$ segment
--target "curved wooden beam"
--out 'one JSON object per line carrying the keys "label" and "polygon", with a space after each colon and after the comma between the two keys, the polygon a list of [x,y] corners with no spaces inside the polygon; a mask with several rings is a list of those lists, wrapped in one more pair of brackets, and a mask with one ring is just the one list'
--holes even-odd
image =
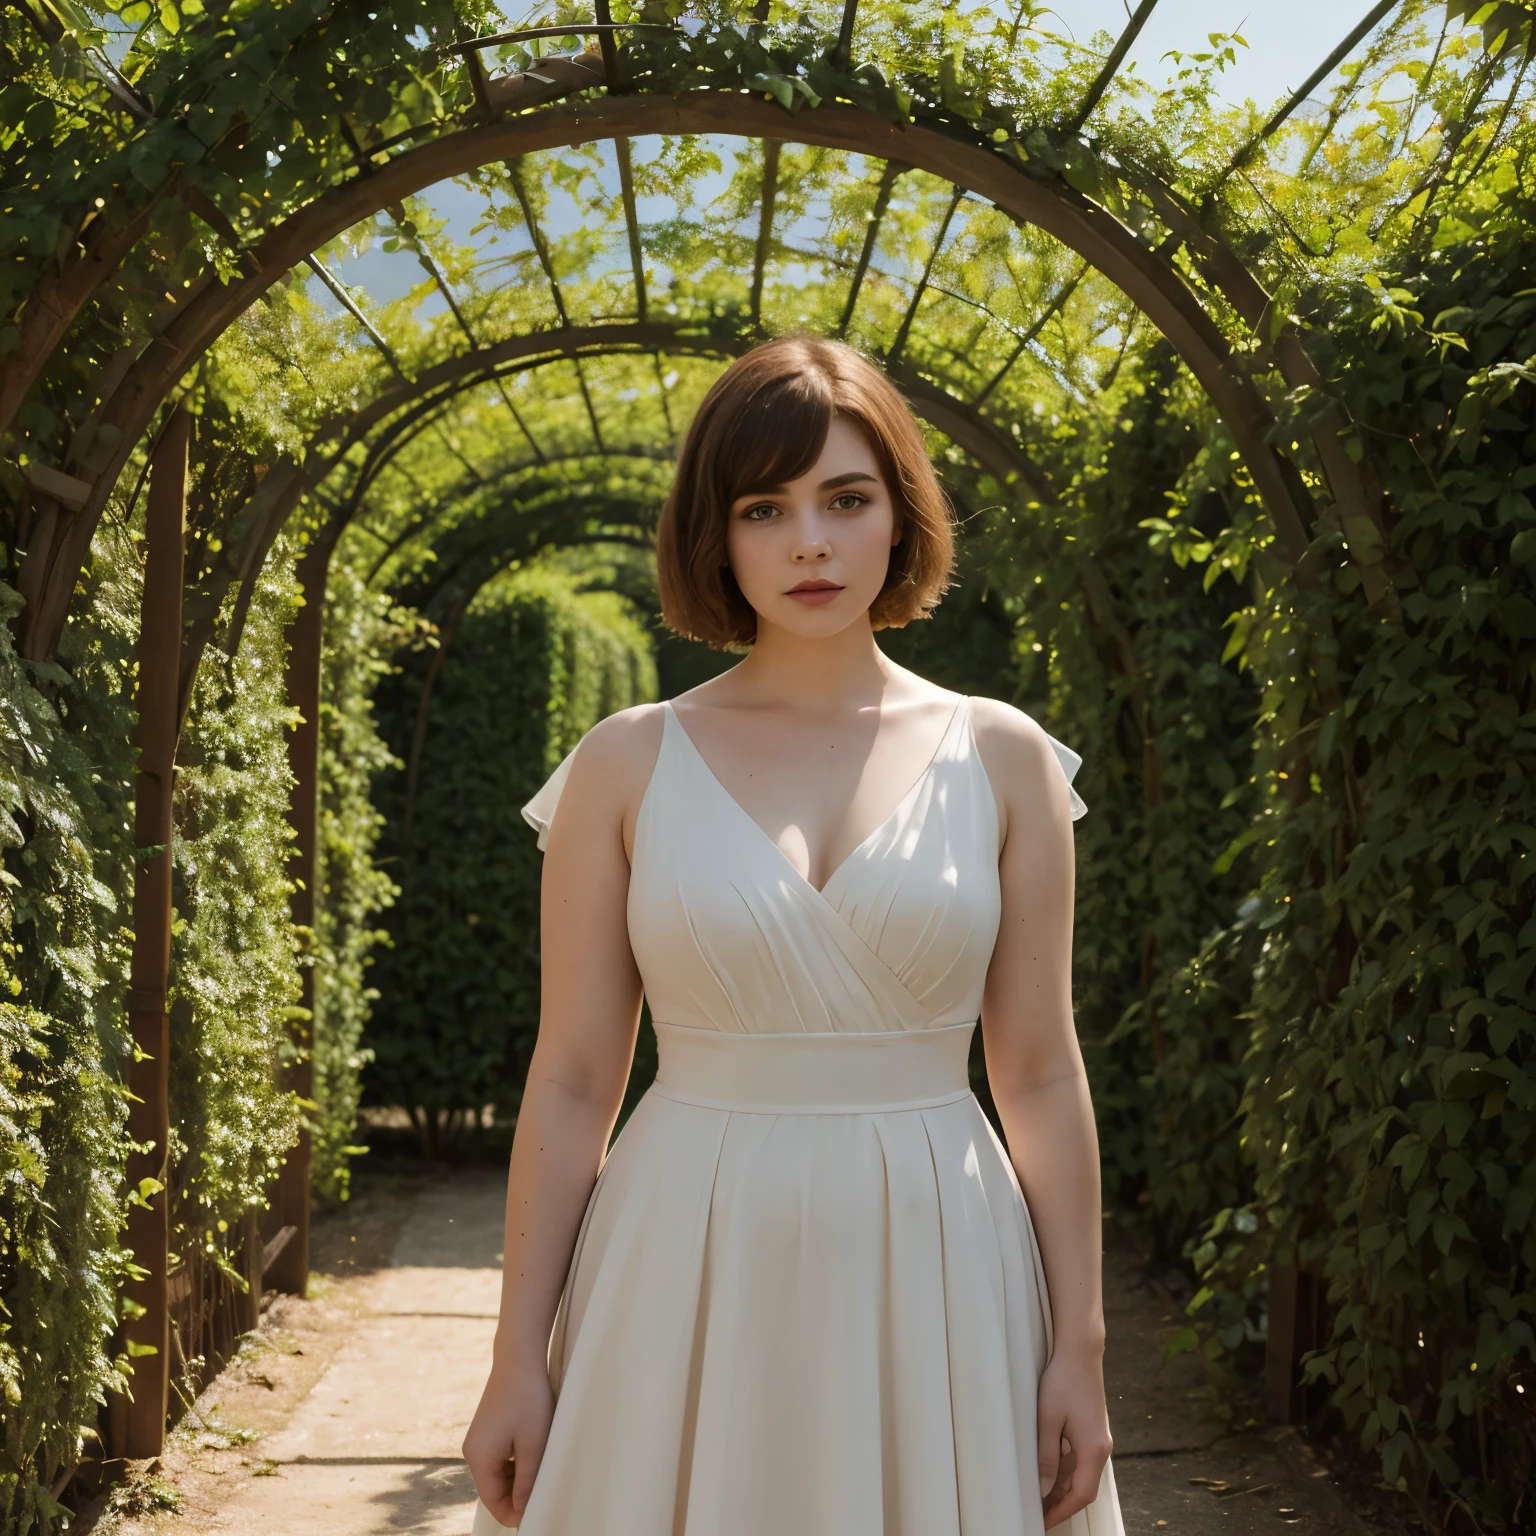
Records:
{"label": "curved wooden beam", "polygon": [[[396,417],[385,433],[373,441],[369,459],[340,519],[343,528],[357,508],[359,492],[390,457],[433,418],[437,407],[457,393],[514,373],[578,357],[659,353],[727,358],[739,355],[756,343],[756,337],[691,332],[658,323],[617,322],[533,333],[457,355],[409,380],[389,387],[361,408],[324,424],[311,442],[312,457],[302,466],[287,461],[270,474],[235,521],[240,531],[226,534],[217,567],[191,596],[180,691],[185,709],[203,650],[211,642],[225,597],[236,581],[242,587],[227,649],[237,643],[240,624],[265,558],[287,518],[376,427]],[[1017,475],[1043,503],[1055,500],[1050,489],[1023,451],[975,410],[907,369],[896,369],[892,376],[916,412],[1003,481]],[[336,445],[322,454],[312,451],[324,444]]]}
{"label": "curved wooden beam", "polygon": [[[577,505],[566,503],[560,508],[529,508],[515,498],[496,507],[483,521],[474,538],[467,537],[461,547],[449,549],[443,568],[433,567],[430,579],[398,589],[401,597],[429,617],[445,603],[455,604],[467,583],[473,592],[514,559],[526,558],[556,537],[566,546],[597,542],[638,544],[650,548],[649,518],[659,514],[661,497],[648,501],[624,495],[613,495]],[[599,530],[590,526],[596,521],[607,525]]]}
{"label": "curved wooden beam", "polygon": [[[1373,608],[1396,617],[1401,603],[1386,563],[1388,531],[1382,511],[1380,492],[1364,466],[1350,458],[1340,433],[1343,412],[1335,395],[1292,326],[1286,323],[1274,335],[1272,349],[1275,365],[1287,386],[1331,398],[1333,407],[1314,417],[1308,434],[1336,506],[1350,556],[1359,567],[1368,601]],[[1173,188],[1148,172],[1141,173],[1159,215],[1184,244],[1210,283],[1225,297],[1256,338],[1262,341],[1270,334],[1276,300],[1236,255],[1201,224],[1197,213]],[[1398,550],[1391,556],[1411,585],[1418,581],[1405,552]]]}
{"label": "curved wooden beam", "polygon": [[[759,342],[753,335],[690,330],[682,326],[653,322],[623,321],[534,332],[457,355],[419,373],[412,382],[394,384],[363,407],[322,427],[316,442],[344,438],[349,448],[381,421],[435,389],[472,387],[527,359],[559,360],[576,355],[636,351],[732,358]],[[918,413],[1002,478],[1016,473],[1043,499],[1053,499],[1038,470],[1018,446],[965,402],[925,380],[913,370],[896,368],[892,376]]]}
{"label": "curved wooden beam", "polygon": [[[621,447],[609,446],[600,454],[593,450],[577,450],[550,456],[542,460],[527,458],[498,465],[485,479],[463,498],[483,497],[496,492],[509,481],[521,475],[532,476],[547,468],[597,460],[634,459],[671,465],[675,456],[670,450],[632,445]],[[367,574],[366,582],[371,586],[391,558],[424,534],[431,532],[440,514],[440,508],[414,519],[387,541],[371,529],[364,529],[384,546]]]}
{"label": "curved wooden beam", "polygon": [[44,367],[95,292],[109,279],[149,229],[162,197],[158,192],[142,206],[124,215],[111,208],[91,222],[83,237],[81,254],[66,264],[62,271],[45,273],[29,297],[20,319],[18,341],[7,361],[0,368],[0,435],[10,426]]}
{"label": "curved wooden beam", "polygon": [[904,162],[967,188],[1018,221],[1035,225],[1070,247],[1117,285],[1156,325],[1190,368],[1222,415],[1276,524],[1282,547],[1295,563],[1308,546],[1306,494],[1295,474],[1265,438],[1274,422],[1263,399],[1194,292],[1170,263],[1144,246],[1130,228],[1063,182],[1039,182],[1000,154],[920,126],[893,124],[853,106],[827,106],[788,115],[775,105],[743,94],[703,91],[676,97],[630,95],[544,109],[446,135],[320,197],[268,233],[250,252],[246,273],[227,284],[210,284],[180,305],[101,409],[100,425],[118,433],[116,450],[94,484],[92,496],[51,552],[36,609],[23,616],[22,653],[35,658],[53,654],[98,520],[130,455],[161,403],[208,348],[278,278],[346,228],[435,183],[514,156],[623,136],[707,134],[775,138]]}

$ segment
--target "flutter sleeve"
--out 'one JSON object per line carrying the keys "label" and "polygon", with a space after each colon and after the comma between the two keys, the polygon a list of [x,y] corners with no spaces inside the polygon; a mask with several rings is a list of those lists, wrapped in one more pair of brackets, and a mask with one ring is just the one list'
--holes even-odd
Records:
{"label": "flutter sleeve", "polygon": [[1067,781],[1069,793],[1070,818],[1075,822],[1087,813],[1088,807],[1073,786],[1073,782],[1083,760],[1081,756],[1047,733],[1048,740]]}
{"label": "flutter sleeve", "polygon": [[565,757],[533,798],[522,807],[522,816],[537,832],[537,846],[541,852],[546,848],[549,829],[566,782],[577,749],[573,748]]}

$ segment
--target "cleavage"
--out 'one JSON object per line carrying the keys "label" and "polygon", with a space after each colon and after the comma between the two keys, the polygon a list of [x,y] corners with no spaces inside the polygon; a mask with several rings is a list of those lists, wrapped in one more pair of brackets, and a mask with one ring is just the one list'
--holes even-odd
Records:
{"label": "cleavage", "polygon": [[[793,758],[785,747],[750,766],[740,761],[716,769],[676,716],[691,748],[723,791],[809,885],[821,892],[865,845],[892,820],[927,778],[949,736],[961,706],[958,700],[935,735],[930,727],[916,754],[909,747],[898,755],[876,739],[862,741],[850,731],[841,740],[825,739],[817,746],[807,745]],[[825,825],[811,828],[807,802],[821,797]],[[865,756],[856,768],[849,768],[847,759],[862,751]],[[824,764],[822,785],[816,785],[817,759]],[[843,780],[833,788],[825,780],[835,776]],[[871,774],[871,756],[882,758]],[[817,842],[823,858],[816,860]]]}

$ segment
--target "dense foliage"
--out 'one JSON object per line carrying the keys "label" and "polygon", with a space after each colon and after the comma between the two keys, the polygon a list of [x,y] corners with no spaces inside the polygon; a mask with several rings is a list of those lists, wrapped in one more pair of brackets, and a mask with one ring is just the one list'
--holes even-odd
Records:
{"label": "dense foliage", "polygon": [[[118,1245],[126,1109],[119,1080],[125,1046],[118,1009],[126,975],[126,879],[132,851],[124,789],[127,673],[123,632],[111,625],[115,593],[99,592],[98,623],[78,627],[68,654],[74,673],[20,664],[0,625],[0,1116],[0,1396],[5,1426],[0,1451],[0,1527],[17,1532],[54,1529],[61,1513],[51,1487],[78,1455],[78,1433],[118,1374],[106,1347],[125,1264]],[[16,593],[0,585],[0,608],[15,611]]]}
{"label": "dense foliage", "polygon": [[1332,1337],[1311,1363],[1389,1476],[1440,1488],[1476,1523],[1514,1520],[1536,1495],[1536,1348],[1536,1019],[1529,1004],[1536,946],[1530,885],[1536,709],[1529,662],[1536,635],[1536,467],[1536,295],[1531,290],[1530,207],[1516,230],[1491,232],[1399,270],[1377,304],[1355,291],[1328,296],[1336,372],[1383,478],[1394,555],[1419,576],[1404,592],[1401,619],[1385,623],[1359,608],[1350,569],[1329,558],[1317,588],[1244,613],[1242,639],[1264,681],[1259,814],[1248,837],[1259,851],[1256,926],[1264,936],[1253,985],[1241,1140],[1256,1177],[1248,1240],[1225,1246],[1225,1216],[1201,1255],[1219,1282],[1240,1284],[1256,1265],[1296,1256],[1322,1267],[1335,1320]]}
{"label": "dense foliage", "polygon": [[1181,508],[1208,525],[1225,526],[1230,485],[1222,435],[1166,348],[1154,346],[1126,381],[1117,409],[1097,435],[1077,441],[1078,461],[1058,503],[1018,521],[1008,567],[1020,592],[1024,633],[1019,670],[1041,705],[1043,720],[1085,758],[1080,786],[1093,811],[1077,830],[1080,877],[1075,998],[1094,1088],[1110,1203],[1148,1211],[1158,1250],[1174,1259],[1212,1210],[1233,1203],[1243,1186],[1232,1123],[1240,1084],[1238,1007],[1179,1008],[1188,983],[1181,970],[1210,934],[1232,923],[1245,891],[1237,870],[1216,865],[1250,815],[1249,776],[1258,698],[1224,656],[1227,618],[1238,589],[1191,552],[1168,518]]}
{"label": "dense foliage", "polygon": [[333,566],[327,596],[323,683],[318,900],[312,956],[314,975],[312,1155],[315,1190],[324,1200],[346,1199],[350,1186],[350,1160],[357,1152],[357,1123],[363,1071],[372,1054],[363,1036],[377,992],[370,981],[371,952],[386,935],[377,915],[390,905],[399,890],[373,854],[384,820],[369,794],[375,777],[398,765],[378,732],[373,711],[374,691],[389,670],[392,653],[415,634],[420,625],[381,594],[370,592],[354,567],[342,560]]}
{"label": "dense foliage", "polygon": [[[251,247],[298,209],[476,121],[476,92],[448,45],[501,23],[479,0],[413,0],[378,13],[306,0],[25,1],[0,16],[0,510],[6,623],[25,634],[59,471],[107,509],[54,663],[21,662],[0,633],[0,982],[0,1278],[6,1531],[58,1527],[48,1488],[113,1373],[132,720],[140,477],[164,387],[153,374],[207,298],[256,273],[275,282],[208,354],[175,364],[199,420],[189,521],[186,646],[203,657],[179,760],[175,974],[176,1252],[197,1294],[224,1270],[303,1109],[324,1195],[344,1196],[361,1072],[374,1052],[374,1092],[415,1109],[429,1145],[452,1117],[513,1108],[533,1016],[537,856],[515,810],[592,719],[652,690],[649,640],[623,606],[539,551],[617,549],[606,583],[648,609],[644,551],[678,431],[725,358],[766,333],[842,333],[883,361],[935,426],[931,444],[964,517],[963,581],[937,620],[888,639],[892,652],[948,685],[1018,699],[1085,756],[1078,990],[1112,1193],[1203,1276],[1191,1336],[1225,1348],[1260,1339],[1275,1265],[1319,1272],[1334,1332],[1309,1367],[1383,1468],[1441,1528],[1498,1531],[1529,1521],[1536,1428],[1532,1330],[1531,836],[1533,213],[1531,6],[1402,0],[1315,101],[1223,109],[1213,83],[1242,40],[1215,35],[1163,87],[1098,76],[1112,40],[1066,38],[1048,6],[939,8],[865,0],[845,50],[838,6],[618,5],[631,95],[706,90],[778,101],[786,138],[606,141],[499,162],[359,218],[303,271],[264,270]],[[1118,222],[1225,349],[1295,495],[1257,494],[1261,464],[1121,291],[1056,241],[936,175],[792,142],[793,117],[827,101],[933,129],[1044,187],[1076,216]],[[312,934],[288,921],[284,664],[295,558],[320,528],[339,537],[327,615],[319,900]],[[315,1100],[301,1107],[273,1086],[304,964],[314,967]],[[493,71],[578,45],[576,36],[488,51]],[[705,671],[672,645],[660,657],[675,680]]]}
{"label": "dense foliage", "polygon": [[[171,1063],[173,1246],[181,1263],[235,1269],[241,1219],[264,1203],[264,1192],[297,1134],[299,1107],[274,1070],[287,1050],[299,989],[296,939],[289,916],[286,729],[290,722],[284,675],[284,631],[295,609],[290,559],[272,561],[253,601],[240,650],[232,658],[214,649],[199,670],[192,713],[179,745],[175,811],[175,921],[172,928]],[[203,1352],[191,1338],[182,1340],[189,1359]]]}
{"label": "dense foliage", "polygon": [[615,710],[655,697],[655,669],[648,636],[617,594],[581,591],[553,570],[522,570],[497,578],[482,590],[457,622],[407,657],[379,695],[383,729],[401,766],[390,770],[377,787],[377,802],[388,820],[380,850],[402,890],[385,923],[390,945],[377,960],[379,1000],[369,1037],[375,1057],[369,1089],[378,1099],[410,1109],[428,1153],[491,1107],[504,1119],[516,1110],[538,1023],[538,900],[541,856],[519,809],[592,725]]}

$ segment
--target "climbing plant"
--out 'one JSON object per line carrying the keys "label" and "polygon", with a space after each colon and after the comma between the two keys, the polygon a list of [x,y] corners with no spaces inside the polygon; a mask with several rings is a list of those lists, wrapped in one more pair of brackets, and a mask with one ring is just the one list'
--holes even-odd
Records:
{"label": "climbing plant", "polygon": [[369,591],[353,565],[342,559],[333,566],[326,596],[326,634],[323,672],[319,903],[314,938],[314,1107],[311,1112],[315,1189],[327,1201],[348,1197],[352,1157],[359,1153],[357,1123],[363,1071],[373,1054],[363,1037],[377,993],[370,976],[374,946],[388,937],[379,919],[399,890],[373,855],[384,821],[369,794],[374,778],[400,766],[379,734],[373,707],[374,692],[390,669],[390,658],[417,636],[421,622],[383,594]]}
{"label": "climbing plant", "polygon": [[[105,1392],[121,1380],[109,1345],[126,1258],[119,1248],[125,1108],[119,1077],[125,1048],[116,1001],[126,979],[126,874],[131,856],[127,799],[128,612],[119,592],[99,585],[94,620],[73,629],[64,667],[34,668],[17,660],[8,629],[0,625],[0,1115],[0,1406],[0,1523],[6,1531],[54,1530],[63,1514],[53,1489],[79,1455],[81,1425],[90,1422]],[[17,594],[0,584],[0,610],[15,611]]]}
{"label": "climbing plant", "polygon": [[1318,585],[1281,606],[1273,596],[1242,613],[1237,639],[1264,680],[1258,814],[1244,838],[1257,853],[1257,955],[1241,1138],[1257,1179],[1253,1200],[1218,1217],[1198,1258],[1216,1286],[1239,1287],[1263,1264],[1298,1259],[1321,1268],[1333,1313],[1332,1334],[1309,1364],[1388,1475],[1427,1501],[1444,1497],[1476,1527],[1520,1520],[1532,1496],[1536,1270],[1536,1061],[1528,982],[1536,963],[1530,892],[1533,602],[1536,297],[1529,288],[1531,205],[1489,201],[1483,228],[1374,282],[1324,295],[1337,376],[1383,477],[1394,551],[1420,575],[1391,624],[1367,615],[1326,540]]}
{"label": "climbing plant", "polygon": [[[170,994],[173,1248],[196,1295],[221,1271],[241,1273],[242,1221],[255,1216],[297,1133],[300,1105],[282,1085],[278,1067],[290,1050],[291,1020],[299,999],[298,941],[289,914],[286,730],[291,720],[284,687],[285,631],[296,605],[291,558],[270,561],[251,605],[240,650],[232,658],[217,650],[204,660],[178,754],[175,818],[175,881]],[[193,1337],[180,1341],[189,1360],[204,1352]],[[187,1329],[201,1334],[201,1316]]]}
{"label": "climbing plant", "polygon": [[1239,869],[1216,870],[1217,859],[1247,823],[1257,693],[1223,657],[1226,618],[1241,589],[1211,558],[1210,539],[1244,509],[1241,489],[1232,483],[1230,442],[1165,345],[1154,344],[1137,357],[1080,428],[1063,468],[1060,500],[1023,507],[1007,522],[1003,574],[1021,624],[1015,665],[1045,724],[1085,758],[1079,785],[1093,812],[1077,829],[1079,873],[1075,1002],[1093,1081],[1109,1196],[1120,1208],[1147,1212],[1160,1254],[1177,1259],[1190,1232],[1241,1189],[1234,1125],[1241,1031],[1223,1010],[1202,1009],[1193,1039],[1168,1017],[1173,978],[1206,937],[1230,923],[1246,890]]}

